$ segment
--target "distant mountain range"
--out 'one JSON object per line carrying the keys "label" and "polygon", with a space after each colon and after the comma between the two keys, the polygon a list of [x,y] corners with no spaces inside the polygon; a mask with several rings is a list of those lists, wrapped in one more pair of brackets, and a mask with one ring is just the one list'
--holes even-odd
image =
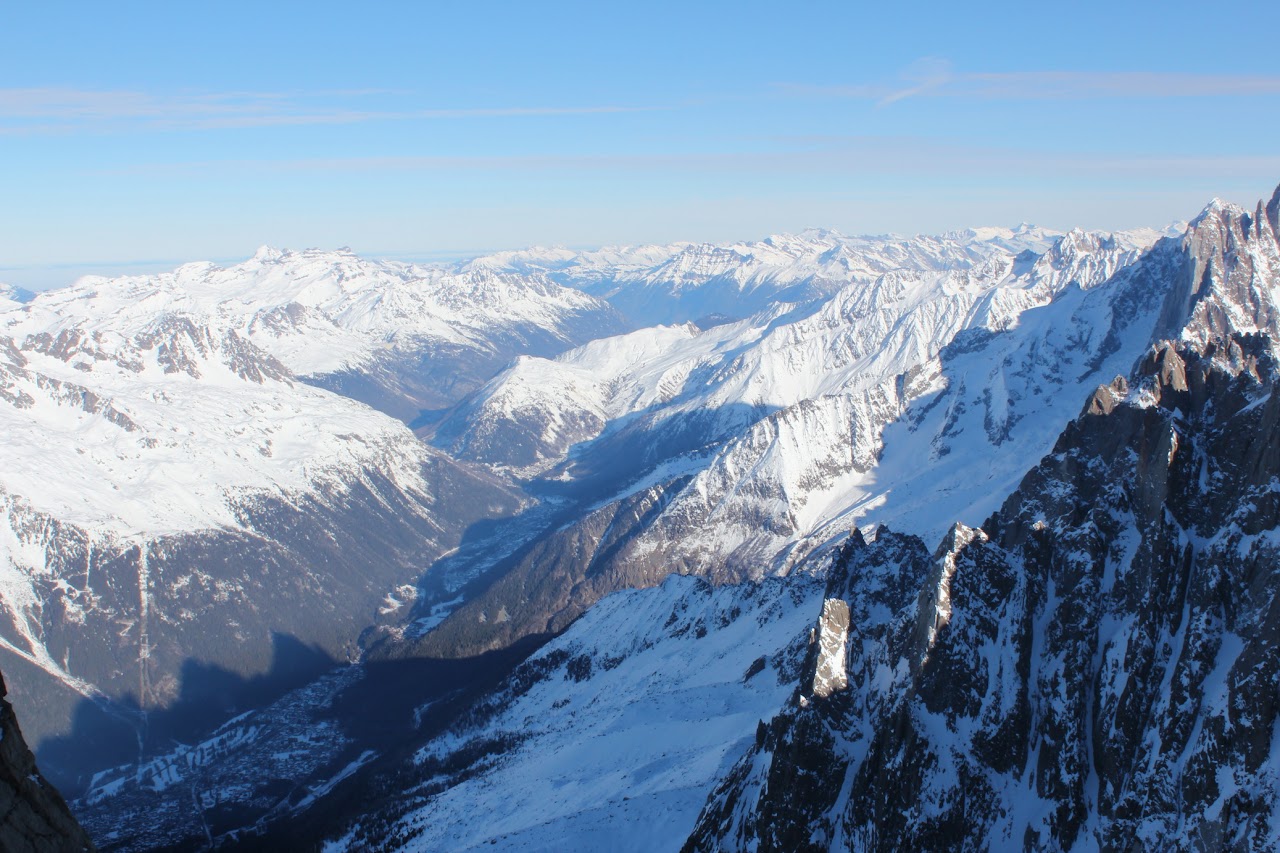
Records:
{"label": "distant mountain range", "polygon": [[494,843],[531,849],[898,849],[992,842],[1035,849],[1192,846],[1269,850],[1280,836],[1268,671],[1275,667],[1276,449],[1271,401],[1280,331],[1280,191],[1250,212],[1215,200],[1185,227],[1115,233],[985,228],[931,237],[850,238],[819,230],[752,243],[507,252],[441,268],[368,261],[345,252],[269,250],[231,268],[196,263],[160,276],[96,279],[33,296],[0,291],[0,419],[11,439],[0,472],[0,659],[29,738],[101,847],[334,841],[340,849],[461,849]]}

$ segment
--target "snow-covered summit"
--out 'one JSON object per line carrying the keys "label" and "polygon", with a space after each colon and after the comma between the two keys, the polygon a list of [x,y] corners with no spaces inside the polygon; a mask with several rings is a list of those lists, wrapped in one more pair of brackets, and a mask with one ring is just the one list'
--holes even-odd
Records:
{"label": "snow-covered summit", "polygon": [[[988,227],[919,236],[886,235],[849,237],[827,229],[809,229],[797,234],[777,234],[760,240],[725,243],[680,243],[583,251],[536,249],[492,255],[463,264],[462,269],[499,269],[525,273],[540,271],[559,282],[605,298],[636,326],[701,320],[705,318],[742,319],[779,301],[801,302],[825,298],[849,283],[868,283],[891,271],[939,272],[973,269],[997,256],[1044,253],[1064,234],[1025,224],[1012,228]],[[1111,235],[1121,246],[1136,250],[1149,245],[1162,235],[1148,228]]]}
{"label": "snow-covered summit", "polygon": [[482,350],[494,350],[496,340],[532,327],[576,343],[580,340],[567,327],[584,316],[608,316],[608,308],[584,293],[554,284],[542,274],[525,275],[485,270],[455,272],[399,262],[366,260],[347,250],[281,250],[264,246],[245,262],[225,267],[209,263],[189,263],[167,274],[116,278],[84,277],[70,287],[39,294],[28,307],[28,324],[65,328],[73,324],[91,332],[135,334],[160,315],[186,315],[218,332],[237,331],[276,357],[297,375],[316,375],[368,365],[382,349],[419,347],[423,341]]}

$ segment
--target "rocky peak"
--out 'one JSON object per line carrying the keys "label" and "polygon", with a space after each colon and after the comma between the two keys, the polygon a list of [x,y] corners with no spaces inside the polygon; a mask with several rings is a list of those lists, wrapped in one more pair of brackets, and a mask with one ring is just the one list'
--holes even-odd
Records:
{"label": "rocky peak", "polygon": [[957,567],[957,557],[972,541],[986,541],[986,534],[979,529],[973,529],[957,522],[951,527],[934,555],[933,567],[921,591],[918,609],[919,615],[915,632],[917,653],[912,662],[917,669],[924,666],[941,633],[946,630],[952,615],[952,583]]}
{"label": "rocky peak", "polygon": [[[846,660],[846,648],[850,625],[850,611],[846,601],[836,598],[824,599],[823,609],[817,625],[810,635],[810,661],[811,671],[806,678],[808,685],[805,692],[810,696],[824,698],[847,687]],[[802,697],[801,702],[806,702],[808,698]]]}
{"label": "rocky peak", "polygon": [[1278,185],[1270,200],[1267,204],[1265,208],[1266,219],[1270,226],[1273,235],[1280,239],[1280,185]]}
{"label": "rocky peak", "polygon": [[1280,279],[1280,244],[1275,220],[1280,214],[1280,188],[1264,210],[1261,203],[1253,216],[1238,206],[1214,199],[1190,225],[1180,243],[1184,270],[1166,298],[1157,332],[1160,337],[1178,338],[1204,345],[1215,339],[1227,339],[1234,333],[1265,332],[1280,341],[1280,309],[1272,283]]}
{"label": "rocky peak", "polygon": [[1084,414],[1091,415],[1106,415],[1111,413],[1117,405],[1127,397],[1129,389],[1127,381],[1120,375],[1108,385],[1099,385],[1084,409]]}

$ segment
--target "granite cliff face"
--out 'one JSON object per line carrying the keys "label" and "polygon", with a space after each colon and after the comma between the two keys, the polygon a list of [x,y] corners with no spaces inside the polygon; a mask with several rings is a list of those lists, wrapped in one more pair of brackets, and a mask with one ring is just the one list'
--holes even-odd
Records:
{"label": "granite cliff face", "polygon": [[0,849],[14,853],[50,853],[95,850],[94,845],[71,813],[59,792],[41,776],[32,754],[25,741],[10,702],[3,699],[7,691],[0,675]]}
{"label": "granite cliff face", "polygon": [[756,747],[721,781],[686,849],[980,849],[987,845],[1030,849],[1273,849],[1280,840],[1280,747],[1277,742],[1280,611],[1280,376],[1264,336],[1239,336],[1198,348],[1165,342],[1152,349],[1133,376],[1099,388],[1053,449],[982,529],[955,528],[931,557],[920,539],[883,530],[871,541],[855,531],[828,580],[827,602],[816,628],[808,674],[783,712],[761,728]]}

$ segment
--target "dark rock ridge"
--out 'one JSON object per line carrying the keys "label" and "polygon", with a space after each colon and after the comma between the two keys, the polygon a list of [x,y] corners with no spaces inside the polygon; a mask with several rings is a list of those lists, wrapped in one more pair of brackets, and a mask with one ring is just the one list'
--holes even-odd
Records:
{"label": "dark rock ridge", "polygon": [[93,851],[94,845],[69,810],[61,795],[40,773],[33,756],[24,739],[12,706],[3,698],[7,693],[2,675],[0,675],[0,849],[10,853],[50,853],[57,851]]}
{"label": "dark rock ridge", "polygon": [[1185,257],[1184,268],[1165,302],[1156,337],[1181,337],[1201,344],[1239,332],[1268,332],[1275,340],[1280,329],[1280,310],[1272,291],[1280,271],[1280,186],[1267,203],[1259,202],[1254,214],[1215,200],[1191,224],[1180,245]]}
{"label": "dark rock ridge", "polygon": [[[1165,342],[1154,347],[1129,381],[1100,387],[1054,447],[981,530],[956,526],[932,557],[918,538],[882,530],[871,542],[856,530],[835,564],[804,677],[788,707],[759,730],[756,747],[720,782],[685,849],[819,850],[981,849],[1274,850],[1280,842],[1280,763],[1275,730],[1280,721],[1280,572],[1280,377],[1266,337],[1239,335],[1199,347]],[[848,608],[847,643],[837,642],[846,624],[835,601]],[[829,675],[838,664],[848,686]]]}

